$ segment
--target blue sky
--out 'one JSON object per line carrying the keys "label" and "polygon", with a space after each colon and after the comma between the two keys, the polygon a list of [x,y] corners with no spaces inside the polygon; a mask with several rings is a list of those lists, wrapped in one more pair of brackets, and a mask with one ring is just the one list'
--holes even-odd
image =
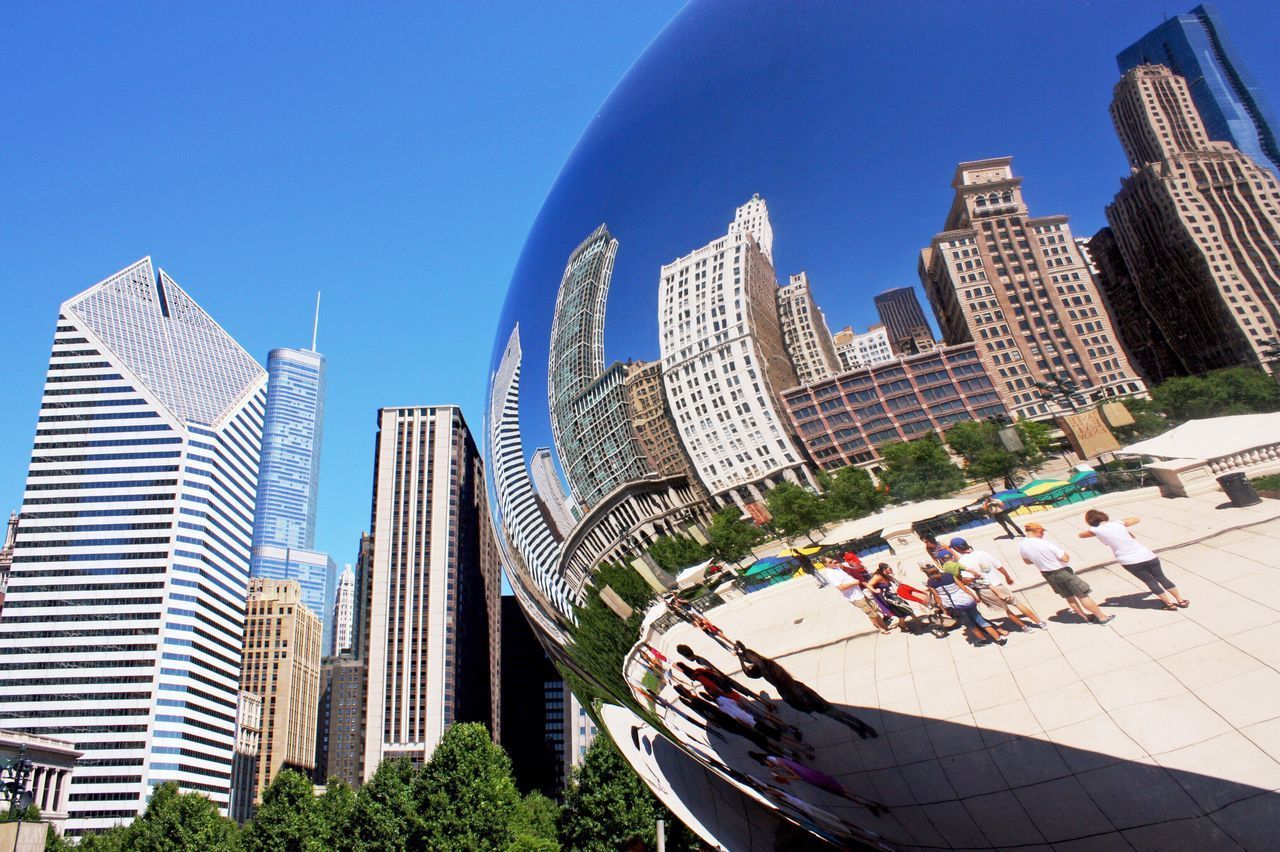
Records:
{"label": "blue sky", "polygon": [[[308,344],[315,290],[324,291],[319,345],[331,363],[317,544],[349,562],[368,517],[375,410],[381,405],[459,403],[477,430],[498,309],[539,208],[576,143],[622,75],[680,6],[672,2],[379,4],[30,4],[10,6],[0,41],[0,70],[7,82],[0,165],[6,197],[0,232],[4,277],[0,330],[6,369],[0,376],[0,511],[18,507],[58,303],[149,253],[261,362],[274,346]],[[679,46],[681,61],[633,83],[626,103],[660,104],[701,114],[699,128],[670,125],[695,164],[715,154],[716,127],[773,139],[769,157],[737,172],[708,175],[709,192],[686,210],[629,210],[663,222],[661,236],[620,233],[619,275],[631,246],[636,266],[627,273],[656,287],[654,260],[668,260],[722,233],[735,205],[757,190],[771,200],[780,275],[807,267],[832,326],[873,322],[869,293],[915,281],[915,253],[943,222],[957,160],[1012,153],[1035,214],[1068,213],[1080,235],[1093,234],[1126,168],[1106,113],[1117,51],[1181,5],[1136,0],[1124,3],[868,3],[857,7],[866,36],[847,48],[861,85],[828,106],[793,92],[794,103],[771,102],[752,123],[749,98],[696,84],[700,71],[754,47],[732,39],[734,16],[754,14],[739,3],[722,9],[724,38]],[[1280,99],[1279,4],[1221,2],[1234,42],[1275,104]],[[629,117],[617,100],[594,138],[627,149],[629,128],[654,132],[670,115],[640,111]],[[542,232],[567,241],[558,263],[597,222],[589,204],[577,220],[561,208],[541,222]],[[832,50],[821,33],[795,26],[780,64],[806,62],[805,38]],[[777,138],[811,139],[795,150],[842,151],[831,159],[778,155]],[[630,306],[648,312],[636,287],[611,300],[611,333]],[[645,174],[614,175],[610,198],[645,193]],[[806,120],[818,108],[862,116],[847,126]],[[609,357],[654,356],[657,345],[611,345]],[[599,166],[585,149],[574,160],[586,175]],[[543,242],[525,260],[560,253],[561,246]],[[775,96],[787,96],[784,73],[770,78]]]}

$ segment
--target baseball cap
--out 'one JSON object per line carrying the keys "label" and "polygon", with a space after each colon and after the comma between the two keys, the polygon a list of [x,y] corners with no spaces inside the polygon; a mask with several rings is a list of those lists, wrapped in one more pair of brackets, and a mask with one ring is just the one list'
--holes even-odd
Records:
{"label": "baseball cap", "polygon": [[955,537],[950,540],[950,547],[956,549],[965,549],[969,546],[966,540],[960,537]]}
{"label": "baseball cap", "polygon": [[945,561],[954,558],[954,554],[949,549],[942,548],[935,551],[934,556],[936,560]]}

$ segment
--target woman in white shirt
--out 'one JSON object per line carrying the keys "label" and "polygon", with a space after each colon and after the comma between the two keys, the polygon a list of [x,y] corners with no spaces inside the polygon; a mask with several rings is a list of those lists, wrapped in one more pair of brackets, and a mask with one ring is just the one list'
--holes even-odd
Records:
{"label": "woman in white shirt", "polygon": [[1180,595],[1179,591],[1163,572],[1160,560],[1153,551],[1137,541],[1127,528],[1139,522],[1139,518],[1131,517],[1121,521],[1111,521],[1106,514],[1098,510],[1089,510],[1084,517],[1090,529],[1078,533],[1081,538],[1096,537],[1110,548],[1119,564],[1147,585],[1153,594],[1163,602],[1165,610],[1173,610],[1189,606],[1189,601]]}

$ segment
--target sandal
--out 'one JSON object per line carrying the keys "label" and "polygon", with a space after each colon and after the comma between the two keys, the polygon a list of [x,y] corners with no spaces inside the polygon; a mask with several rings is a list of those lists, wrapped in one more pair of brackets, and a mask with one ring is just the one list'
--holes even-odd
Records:
{"label": "sandal", "polygon": [[1180,608],[1178,604],[1166,604],[1161,608],[1167,611],[1176,611]]}
{"label": "sandal", "polygon": [[1185,608],[1190,605],[1190,601],[1187,599],[1183,599],[1177,603],[1177,607],[1181,608]]}

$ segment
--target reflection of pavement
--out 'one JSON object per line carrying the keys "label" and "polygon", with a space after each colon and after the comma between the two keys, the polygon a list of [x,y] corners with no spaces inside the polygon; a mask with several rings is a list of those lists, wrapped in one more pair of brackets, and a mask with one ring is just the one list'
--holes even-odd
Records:
{"label": "reflection of pavement", "polygon": [[[817,789],[794,783],[787,790],[849,821],[871,828],[894,844],[980,847],[1109,840],[1142,848],[1273,848],[1280,808],[1280,519],[1201,538],[1209,532],[1280,512],[1280,504],[1216,511],[1221,494],[1207,499],[1106,501],[1114,517],[1143,516],[1134,533],[1158,549],[1179,538],[1196,542],[1162,552],[1166,571],[1193,605],[1176,613],[1160,610],[1137,580],[1115,565],[1086,572],[1095,600],[1119,617],[1108,627],[1083,624],[1042,584],[1024,590],[1042,617],[1062,611],[1048,631],[1014,635],[1006,648],[971,646],[958,630],[946,638],[874,634],[866,617],[833,592],[804,577],[728,603],[707,614],[729,636],[781,661],[792,674],[881,730],[881,738],[862,742],[840,724],[783,710],[818,752],[812,765],[838,778],[849,790],[894,808],[883,818]],[[710,738],[668,713],[667,724],[702,749],[711,748],[733,768],[767,779],[740,738]],[[683,642],[741,680],[737,660],[695,629],[681,622],[656,642],[674,661],[676,644]],[[1100,563],[1108,554],[1097,541],[1076,539],[1083,508],[1047,525],[1081,565]],[[1016,578],[1037,580],[1005,540],[997,542]],[[991,549],[993,530],[968,537],[977,547]],[[746,680],[749,687],[774,691],[762,680]]]}

